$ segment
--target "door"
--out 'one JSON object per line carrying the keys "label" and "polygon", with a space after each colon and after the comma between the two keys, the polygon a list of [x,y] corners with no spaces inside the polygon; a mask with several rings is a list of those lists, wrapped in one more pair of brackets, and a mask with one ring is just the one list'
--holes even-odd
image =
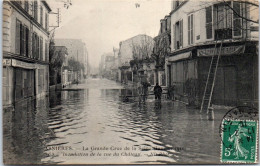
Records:
{"label": "door", "polygon": [[217,73],[216,77],[214,90],[213,95],[213,104],[228,105],[235,105],[237,100],[236,81],[237,76],[236,75],[236,71],[234,66],[225,66],[223,67],[219,67]]}
{"label": "door", "polygon": [[35,95],[35,75],[34,70],[30,70],[18,68],[16,68],[15,71],[14,91],[15,95],[15,101],[17,101],[21,99],[31,97]]}
{"label": "door", "polygon": [[23,78],[22,80],[23,74],[22,69],[18,68],[15,68],[15,79],[14,83],[15,93],[15,101],[16,101],[23,98],[24,94],[23,93]]}
{"label": "door", "polygon": [[236,82],[236,74],[235,67],[224,67],[224,79],[225,77],[224,83],[225,87],[224,88],[225,91],[224,96],[225,103],[223,104],[228,105],[235,105],[237,100]]}

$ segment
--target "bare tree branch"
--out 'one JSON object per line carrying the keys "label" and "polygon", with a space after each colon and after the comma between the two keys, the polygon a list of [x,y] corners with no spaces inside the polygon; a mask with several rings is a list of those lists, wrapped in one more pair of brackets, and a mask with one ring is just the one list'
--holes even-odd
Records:
{"label": "bare tree branch", "polygon": [[228,3],[224,0],[223,1],[235,14],[239,17],[247,21],[252,22],[258,24],[258,21],[255,21],[242,16],[238,13],[236,13],[238,12],[234,10],[229,4],[230,3]]}

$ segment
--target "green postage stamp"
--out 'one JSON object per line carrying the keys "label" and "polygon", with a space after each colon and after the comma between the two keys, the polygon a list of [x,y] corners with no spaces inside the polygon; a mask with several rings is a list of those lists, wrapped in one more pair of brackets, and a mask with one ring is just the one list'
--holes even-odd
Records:
{"label": "green postage stamp", "polygon": [[226,119],[222,121],[222,130],[221,157],[221,162],[232,163],[255,163],[257,160],[257,152],[258,130],[258,125],[257,121],[239,120],[226,120]]}

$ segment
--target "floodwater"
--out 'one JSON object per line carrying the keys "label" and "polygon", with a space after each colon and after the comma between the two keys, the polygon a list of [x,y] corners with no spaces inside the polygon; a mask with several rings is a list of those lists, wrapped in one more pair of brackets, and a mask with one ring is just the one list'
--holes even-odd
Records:
{"label": "floodwater", "polygon": [[46,164],[55,163],[66,164],[77,163],[81,164],[88,163],[112,164],[120,163],[143,164],[198,163],[219,163],[220,155],[221,139],[219,135],[219,126],[226,110],[215,110],[214,115],[214,120],[209,120],[209,116],[204,113],[199,113],[198,109],[190,108],[181,103],[162,99],[161,103],[154,101],[154,96],[150,96],[145,103],[140,104],[130,97],[127,101],[122,100],[122,95],[128,94],[130,90],[126,91],[124,86],[111,80],[103,79],[93,79],[89,78],[84,84],[74,85],[62,91],[52,92],[46,97],[41,99],[24,101],[16,104],[14,110],[6,110],[4,113],[4,160],[6,164]]}

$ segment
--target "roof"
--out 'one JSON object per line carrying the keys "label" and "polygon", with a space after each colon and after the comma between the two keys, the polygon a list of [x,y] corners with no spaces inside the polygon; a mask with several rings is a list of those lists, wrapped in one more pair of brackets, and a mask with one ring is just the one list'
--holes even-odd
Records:
{"label": "roof", "polygon": [[42,0],[42,2],[44,5],[48,10],[50,13],[52,11],[50,7],[46,1],[44,0]]}
{"label": "roof", "polygon": [[54,46],[55,52],[63,52],[67,55],[68,55],[67,48],[64,46]]}
{"label": "roof", "polygon": [[120,42],[120,43],[132,41],[133,39],[144,36],[152,39],[152,37],[145,34],[140,34],[135,36],[134,36],[125,40]]}

